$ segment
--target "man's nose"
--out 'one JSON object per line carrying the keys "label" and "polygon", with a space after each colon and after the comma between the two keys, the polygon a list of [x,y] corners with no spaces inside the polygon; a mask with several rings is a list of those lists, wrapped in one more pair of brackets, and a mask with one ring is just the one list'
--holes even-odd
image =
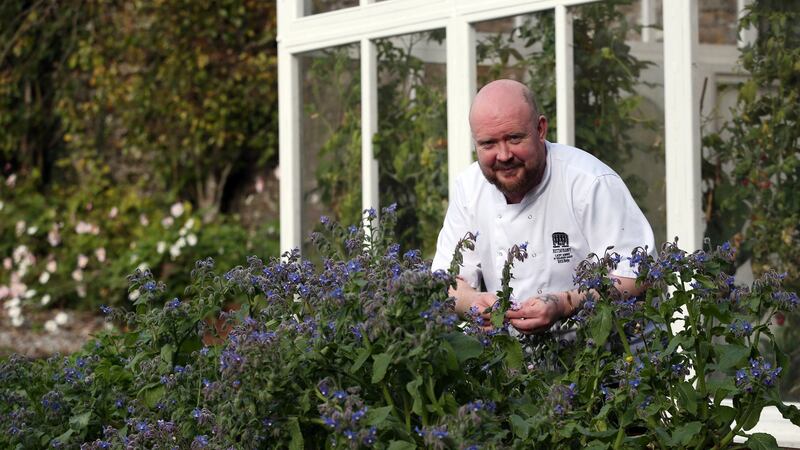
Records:
{"label": "man's nose", "polygon": [[502,161],[506,161],[510,160],[513,156],[507,143],[502,141],[498,145],[498,151],[495,159]]}

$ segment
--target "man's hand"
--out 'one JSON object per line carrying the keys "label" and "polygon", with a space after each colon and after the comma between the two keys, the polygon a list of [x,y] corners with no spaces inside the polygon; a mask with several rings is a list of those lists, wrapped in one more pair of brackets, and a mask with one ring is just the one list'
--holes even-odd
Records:
{"label": "man's hand", "polygon": [[450,293],[456,300],[455,311],[463,317],[470,317],[472,313],[470,310],[477,311],[484,320],[485,325],[484,329],[491,329],[490,318],[490,314],[485,311],[496,303],[497,299],[496,295],[486,292],[480,292],[474,289],[465,281],[458,276],[456,289],[451,289]]}
{"label": "man's hand", "polygon": [[556,294],[547,294],[540,297],[535,297],[523,303],[521,307],[517,310],[511,310],[507,311],[505,316],[514,327],[520,332],[524,334],[528,334],[546,331],[558,320],[564,317],[563,308],[561,304],[561,300]]}

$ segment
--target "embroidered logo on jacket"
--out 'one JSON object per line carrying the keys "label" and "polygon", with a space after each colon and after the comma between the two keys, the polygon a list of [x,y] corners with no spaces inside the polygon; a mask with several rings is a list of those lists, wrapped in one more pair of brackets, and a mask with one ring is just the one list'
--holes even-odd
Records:
{"label": "embroidered logo on jacket", "polygon": [[569,242],[569,236],[563,232],[556,232],[552,234],[554,260],[559,263],[568,263],[572,259],[571,248]]}

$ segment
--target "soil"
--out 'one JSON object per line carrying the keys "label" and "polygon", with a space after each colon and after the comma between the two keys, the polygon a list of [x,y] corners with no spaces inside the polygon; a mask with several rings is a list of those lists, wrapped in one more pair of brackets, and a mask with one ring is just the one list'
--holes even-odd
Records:
{"label": "soil", "polygon": [[84,311],[64,311],[68,316],[68,321],[53,332],[44,329],[44,323],[54,317],[57,311],[44,311],[32,316],[26,314],[26,322],[20,327],[11,326],[11,321],[7,316],[6,311],[0,311],[0,358],[10,355],[14,353],[35,358],[43,358],[58,353],[64,355],[77,351],[99,331],[103,329],[106,325],[104,318],[93,313]]}

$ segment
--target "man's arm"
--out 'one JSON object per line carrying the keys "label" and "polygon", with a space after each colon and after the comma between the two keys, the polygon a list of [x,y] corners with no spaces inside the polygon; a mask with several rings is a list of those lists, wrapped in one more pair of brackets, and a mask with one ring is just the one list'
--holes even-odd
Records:
{"label": "man's arm", "polygon": [[[524,303],[520,309],[515,311],[511,310],[506,313],[506,317],[515,328],[523,334],[527,334],[546,331],[558,320],[569,317],[578,311],[586,300],[587,292],[579,292],[575,290],[546,294],[538,297],[534,297]],[[636,296],[644,292],[644,286],[636,286],[636,279],[623,277],[611,277],[615,280],[620,280],[614,286],[627,297]],[[593,290],[589,291],[596,299],[597,293]]]}
{"label": "man's arm", "polygon": [[[461,277],[457,277],[457,285],[455,289],[451,288],[449,292],[451,296],[455,298],[455,310],[461,317],[466,317],[470,309],[474,306],[478,311],[483,312],[497,301],[496,295],[491,293],[478,291],[474,288]],[[487,319],[490,317],[487,313],[482,316]]]}

